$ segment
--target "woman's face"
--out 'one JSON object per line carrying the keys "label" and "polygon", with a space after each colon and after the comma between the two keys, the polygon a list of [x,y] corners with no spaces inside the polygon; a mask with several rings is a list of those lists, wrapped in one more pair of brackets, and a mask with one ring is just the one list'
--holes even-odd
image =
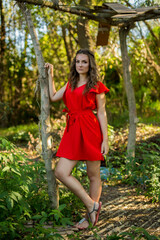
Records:
{"label": "woman's face", "polygon": [[85,54],[78,54],[76,57],[76,71],[80,74],[87,74],[89,70],[89,57]]}

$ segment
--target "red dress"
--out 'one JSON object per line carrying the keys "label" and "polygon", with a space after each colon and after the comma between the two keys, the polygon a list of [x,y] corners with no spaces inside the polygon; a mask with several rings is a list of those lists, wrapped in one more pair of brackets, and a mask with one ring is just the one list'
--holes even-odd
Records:
{"label": "red dress", "polygon": [[91,161],[104,160],[104,158],[101,152],[101,145],[103,138],[99,122],[96,117],[93,113],[92,110],[96,109],[96,94],[99,94],[103,92],[106,93],[110,90],[102,83],[98,82],[95,88],[91,88],[88,93],[84,94],[83,93],[86,84],[79,87],[72,91],[68,83],[65,91],[63,96],[63,100],[67,108],[62,111],[67,112],[67,124],[58,150],[56,156],[66,158],[72,160],[87,160]]}

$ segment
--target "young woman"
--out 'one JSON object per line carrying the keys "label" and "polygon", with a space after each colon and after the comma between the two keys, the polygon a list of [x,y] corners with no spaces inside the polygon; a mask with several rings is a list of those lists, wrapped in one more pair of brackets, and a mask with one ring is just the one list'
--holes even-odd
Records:
{"label": "young woman", "polygon": [[[110,90],[98,80],[98,74],[94,56],[92,52],[86,49],[81,49],[76,54],[71,66],[69,79],[68,83],[58,91],[56,91],[53,79],[53,66],[46,62],[45,66],[48,70],[49,80],[49,87],[50,99],[54,102],[63,99],[66,106],[64,110],[66,113],[67,123],[57,154],[60,158],[55,171],[55,176],[75,194],[79,197],[86,207],[86,217],[76,224],[76,227],[83,230],[89,226],[89,219],[94,227],[98,220],[99,215],[102,203],[99,201],[101,194],[100,164],[104,159],[103,155],[107,154],[109,149],[108,143],[107,124],[107,118],[105,108],[105,94]],[[87,172],[90,182],[89,195],[85,190],[79,181],[71,175],[72,170],[79,160],[86,161],[87,168]],[[93,113],[93,109],[97,109],[97,118]]]}

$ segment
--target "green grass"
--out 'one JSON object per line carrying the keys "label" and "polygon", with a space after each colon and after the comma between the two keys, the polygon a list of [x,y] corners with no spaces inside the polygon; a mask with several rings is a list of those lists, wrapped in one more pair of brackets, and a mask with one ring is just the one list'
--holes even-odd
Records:
{"label": "green grass", "polygon": [[160,126],[160,113],[158,113],[152,116],[149,116],[139,117],[139,123],[143,123],[149,125],[151,125]]}
{"label": "green grass", "polygon": [[[118,113],[111,115],[111,117],[109,119],[109,124],[115,128],[116,129],[127,127],[129,123],[129,114],[128,110],[127,110],[122,113]],[[158,108],[157,110],[153,109],[152,112],[150,108],[150,112],[142,115],[141,117],[137,112],[138,121],[139,119],[138,123],[143,123],[149,125],[151,125],[160,126],[160,111]]]}
{"label": "green grass", "polygon": [[3,137],[7,138],[10,142],[11,141],[15,143],[22,142],[28,142],[30,139],[28,132],[29,134],[29,132],[36,137],[38,136],[39,129],[37,124],[35,123],[30,123],[30,124],[14,126],[7,128],[1,128],[0,131],[0,136]]}

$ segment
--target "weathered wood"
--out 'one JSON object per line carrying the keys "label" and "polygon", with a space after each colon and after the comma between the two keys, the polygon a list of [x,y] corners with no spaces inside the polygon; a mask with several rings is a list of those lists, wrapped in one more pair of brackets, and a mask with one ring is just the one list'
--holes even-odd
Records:
{"label": "weathered wood", "polygon": [[[105,9],[108,11],[104,12],[104,8],[103,7],[102,12],[96,13],[96,7],[94,13],[94,9],[92,9],[85,7],[77,6],[73,7],[69,7],[60,5],[56,5],[51,2],[46,1],[42,0],[15,0],[18,2],[23,2],[40,6],[45,7],[47,7],[64,12],[70,13],[71,14],[75,14],[79,16],[83,16],[88,18],[88,19],[103,23],[108,23],[113,26],[122,26],[122,25],[126,26],[131,23],[138,21],[142,21],[150,19],[156,19],[160,17],[160,7],[158,6],[155,7],[155,9],[151,9],[152,11],[151,13],[149,10],[149,12],[142,14],[141,13],[136,15],[136,16],[131,17],[119,18],[120,19],[116,18],[113,19],[112,15],[118,15],[116,11],[109,9]],[[128,15],[129,15],[132,13],[130,12]],[[134,11],[136,10],[135,8]]]}
{"label": "weathered wood", "polygon": [[103,20],[103,16],[100,16],[92,14],[89,8],[85,8],[85,11],[83,6],[81,9],[78,5],[78,7],[68,7],[64,5],[65,6],[58,6],[50,2],[42,0],[15,0],[18,2],[33,4],[38,6],[51,8],[55,10],[60,10],[58,11],[66,12],[71,14],[75,14],[79,16],[83,16],[88,18],[89,19],[100,22],[106,22],[108,21],[104,18]]}
{"label": "weathered wood", "polygon": [[152,11],[160,8],[159,6],[155,6],[151,7],[146,7],[140,8],[136,8],[136,12],[139,13],[146,13],[151,11],[152,13]]}
{"label": "weathered wood", "polygon": [[137,16],[137,14],[118,14],[113,16],[112,15],[112,19],[120,18],[121,19],[128,19],[133,18]]}
{"label": "weathered wood", "polygon": [[131,24],[135,22],[147,20],[160,18],[160,10],[153,10],[153,12],[152,13],[142,14],[134,16],[131,18],[116,19],[116,18],[111,20],[110,23],[111,25],[115,26],[119,26],[123,25],[124,26],[128,26],[128,24]]}
{"label": "weathered wood", "polygon": [[137,120],[136,109],[136,104],[134,90],[132,83],[130,71],[131,71],[130,59],[128,55],[127,48],[127,44],[126,40],[128,32],[129,32],[129,28],[123,27],[121,27],[119,31],[120,43],[122,59],[123,67],[123,75],[127,97],[129,110],[129,132],[127,149],[127,153],[129,157],[135,157],[135,152],[136,132],[136,124]]}
{"label": "weathered wood", "polygon": [[118,3],[103,3],[103,6],[107,8],[111,9],[120,14],[121,13],[136,13],[136,10],[134,9],[130,9],[125,6]]}
{"label": "weathered wood", "polygon": [[103,23],[99,23],[98,32],[96,44],[96,46],[103,46],[108,45],[109,34],[110,32],[111,26],[109,24]]}
{"label": "weathered wood", "polygon": [[94,7],[94,9],[90,12],[96,13],[100,13],[98,12],[102,13],[105,13],[111,15],[115,15],[115,11],[113,10],[108,9],[100,7],[98,8]]}
{"label": "weathered wood", "polygon": [[52,145],[51,136],[50,110],[49,97],[48,84],[48,80],[46,72],[44,66],[45,63],[42,54],[39,43],[31,16],[30,10],[26,8],[25,4],[21,3],[18,4],[25,17],[29,30],[32,40],[36,56],[40,77],[39,75],[41,90],[41,109],[40,122],[41,126],[42,148],[42,156],[45,162],[45,166],[47,178],[48,186],[48,191],[51,202],[52,209],[53,208],[57,208],[58,206],[58,196],[56,180],[54,174],[52,167],[52,156],[51,143]]}

